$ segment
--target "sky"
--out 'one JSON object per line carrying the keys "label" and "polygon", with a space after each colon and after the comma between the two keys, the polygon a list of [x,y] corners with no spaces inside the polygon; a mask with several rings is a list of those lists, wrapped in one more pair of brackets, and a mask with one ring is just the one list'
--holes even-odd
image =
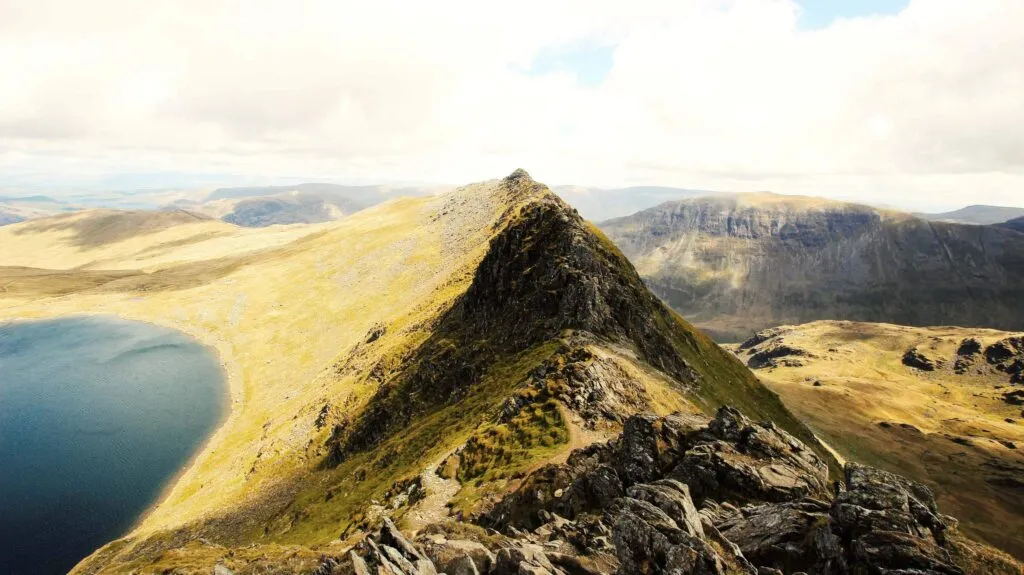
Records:
{"label": "sky", "polygon": [[500,3],[465,0],[404,1],[250,0],[0,0],[0,189],[72,189],[108,185],[151,187],[230,182],[327,181],[342,183],[465,183],[503,176],[519,166],[549,185],[601,186],[660,185],[723,191],[771,191],[825,196],[921,210],[940,210],[975,203],[1024,205],[1024,3],[1018,0],[534,0]]}

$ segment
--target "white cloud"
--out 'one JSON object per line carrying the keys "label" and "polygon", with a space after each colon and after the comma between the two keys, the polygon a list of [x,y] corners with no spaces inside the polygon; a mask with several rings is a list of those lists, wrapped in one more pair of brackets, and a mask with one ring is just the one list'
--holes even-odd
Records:
{"label": "white cloud", "polygon": [[[0,174],[42,173],[60,180],[85,173],[131,171],[213,171],[339,179],[465,181],[496,176],[521,165],[549,183],[600,184],[657,183],[720,189],[755,189],[882,198],[901,204],[1024,203],[1024,58],[1024,4],[1018,0],[915,0],[899,15],[839,21],[821,31],[798,28],[799,6],[788,0],[527,1],[497,4],[471,1],[399,2],[260,1],[0,0]],[[584,88],[565,72],[533,78],[523,72],[542,51],[586,41],[616,45],[612,68],[600,86]]]}

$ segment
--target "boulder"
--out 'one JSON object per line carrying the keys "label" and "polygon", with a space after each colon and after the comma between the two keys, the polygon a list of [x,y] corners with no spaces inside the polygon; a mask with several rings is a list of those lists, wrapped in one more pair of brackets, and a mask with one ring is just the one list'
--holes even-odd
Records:
{"label": "boulder", "polygon": [[695,501],[699,503],[708,498],[744,502],[773,501],[791,501],[807,497],[828,498],[828,465],[798,440],[771,423],[752,423],[736,409],[725,407],[719,410],[715,418],[706,429],[696,435],[692,446],[669,475],[688,485]]}
{"label": "boulder", "polygon": [[682,529],[662,510],[648,502],[626,497],[617,500],[607,512],[607,518],[612,527],[612,539],[620,565],[619,574],[639,574],[684,573],[698,575],[717,575],[726,573],[726,562],[704,539],[692,536]]}
{"label": "boulder", "polygon": [[764,504],[744,508],[740,513],[717,525],[724,537],[738,546],[746,559],[762,568],[767,567],[787,573],[811,569],[819,559],[812,545],[806,545],[814,530],[827,528],[829,507],[828,503],[812,500],[779,504]]}
{"label": "boulder", "polygon": [[456,569],[456,565],[462,565],[461,569],[466,572],[465,559],[469,559],[478,573],[488,573],[491,569],[495,562],[495,556],[488,548],[479,542],[461,539],[457,540],[451,540],[438,537],[426,537],[418,539],[421,544],[424,554],[435,566],[439,571],[452,575],[461,572]]}
{"label": "boulder", "polygon": [[906,351],[902,357],[902,363],[909,367],[923,371],[934,371],[936,367],[935,362],[930,359],[916,349],[911,349]]}

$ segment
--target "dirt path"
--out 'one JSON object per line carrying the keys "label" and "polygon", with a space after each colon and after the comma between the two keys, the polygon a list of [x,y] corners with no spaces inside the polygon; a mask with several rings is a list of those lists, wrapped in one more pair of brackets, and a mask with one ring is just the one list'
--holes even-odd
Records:
{"label": "dirt path", "polygon": [[425,497],[417,503],[403,518],[403,529],[413,535],[427,525],[441,521],[449,516],[447,504],[461,488],[461,484],[455,479],[444,479],[437,474],[436,470],[451,453],[445,455],[422,471],[420,475],[421,484],[426,493]]}

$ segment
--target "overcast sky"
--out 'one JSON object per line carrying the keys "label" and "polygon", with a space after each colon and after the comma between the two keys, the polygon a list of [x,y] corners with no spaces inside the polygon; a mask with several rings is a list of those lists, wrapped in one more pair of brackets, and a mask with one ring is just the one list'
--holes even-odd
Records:
{"label": "overcast sky", "polygon": [[169,182],[196,174],[234,174],[256,179],[281,177],[354,183],[381,182],[461,183],[501,176],[520,166],[545,183],[606,186],[657,184],[715,190],[801,192],[930,210],[979,203],[1024,205],[1024,0],[651,0],[433,1],[0,0],[0,187],[87,184],[106,174],[165,174]]}

